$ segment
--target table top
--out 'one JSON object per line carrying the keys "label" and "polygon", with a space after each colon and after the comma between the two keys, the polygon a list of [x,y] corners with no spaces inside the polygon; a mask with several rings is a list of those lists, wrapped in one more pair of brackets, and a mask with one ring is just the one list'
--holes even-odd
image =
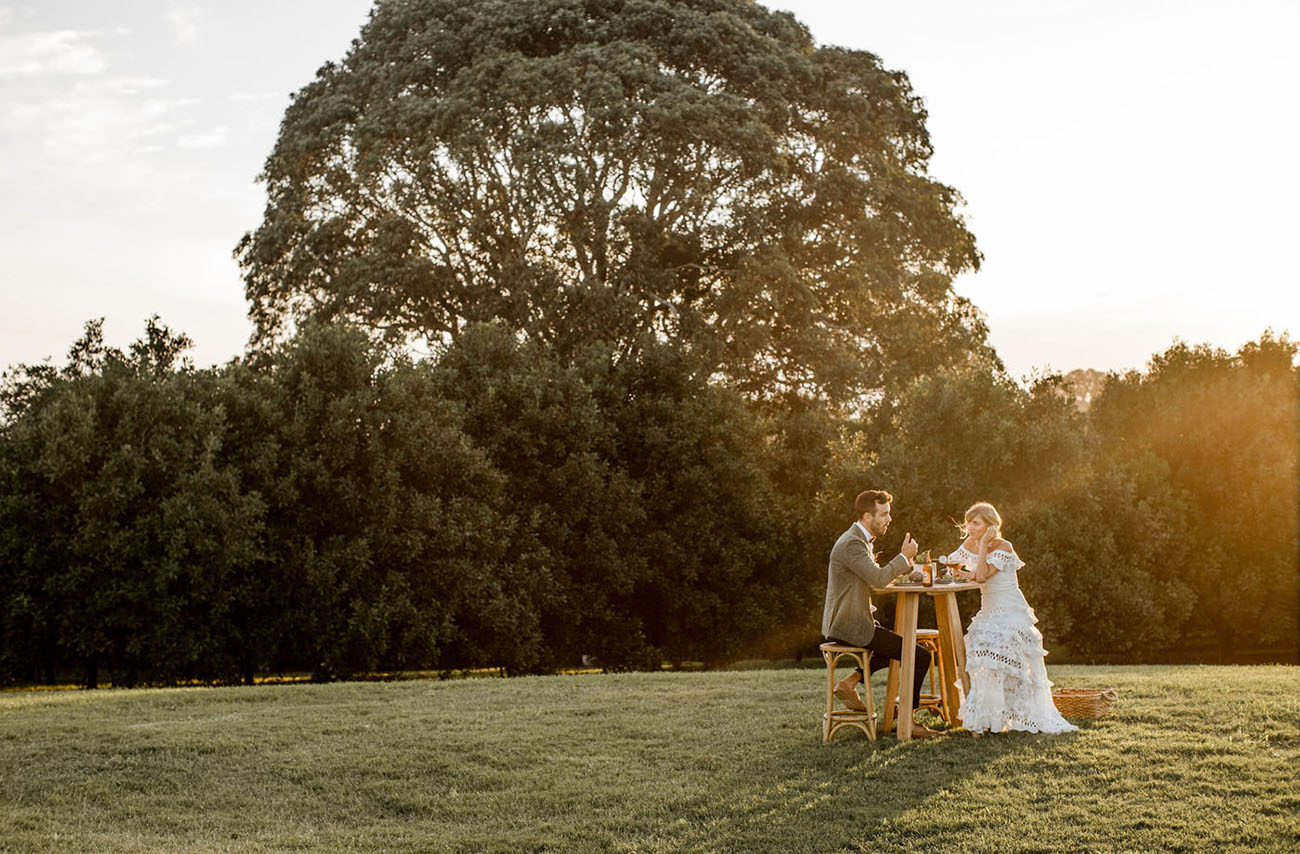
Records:
{"label": "table top", "polygon": [[904,593],[921,593],[932,595],[949,592],[956,592],[980,589],[983,585],[971,581],[948,583],[937,583],[927,587],[921,584],[909,585],[896,585],[892,583],[884,587],[873,587],[872,592],[881,594]]}

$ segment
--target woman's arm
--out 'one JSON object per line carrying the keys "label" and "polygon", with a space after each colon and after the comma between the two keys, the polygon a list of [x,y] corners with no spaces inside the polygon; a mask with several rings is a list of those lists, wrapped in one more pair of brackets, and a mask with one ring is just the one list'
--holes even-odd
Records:
{"label": "woman's arm", "polygon": [[977,561],[974,570],[974,580],[979,583],[984,583],[1000,570],[988,562],[987,556],[992,547],[997,543],[1001,543],[997,538],[995,528],[988,528],[979,541],[977,555]]}
{"label": "woman's arm", "polygon": [[992,565],[987,562],[987,544],[981,543],[978,554],[975,569],[974,567],[973,578],[977,583],[984,583],[995,574],[998,572],[998,568]]}

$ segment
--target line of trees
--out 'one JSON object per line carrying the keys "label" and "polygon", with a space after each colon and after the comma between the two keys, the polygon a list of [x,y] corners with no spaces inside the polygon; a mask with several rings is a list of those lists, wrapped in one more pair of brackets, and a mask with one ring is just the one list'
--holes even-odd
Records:
{"label": "line of trees", "polygon": [[386,362],[355,329],[313,326],[260,361],[197,371],[181,359],[187,341],[152,320],[144,337],[125,352],[104,346],[99,323],[90,324],[63,369],[21,367],[5,377],[0,455],[0,659],[7,679],[48,679],[75,666],[92,686],[106,666],[117,684],[179,680],[248,681],[266,671],[307,670],[321,680],[380,669],[497,666],[514,673],[543,671],[590,656],[613,668],[655,666],[661,661],[722,661],[778,625],[801,625],[813,604],[793,538],[762,462],[762,440],[742,401],[680,355],[647,344],[638,359],[614,362],[597,354],[580,366],[564,365],[495,326],[470,329],[437,363]]}
{"label": "line of trees", "polygon": [[1179,344],[1154,358],[1146,372],[1111,376],[1085,412],[1060,377],[1044,377],[1025,389],[1000,373],[952,370],[916,379],[879,417],[842,425],[830,445],[775,443],[771,418],[676,350],[646,344],[637,360],[615,361],[600,353],[567,365],[495,325],[472,328],[437,361],[386,360],[357,329],[312,325],[264,357],[197,371],[182,358],[189,341],[151,319],[143,337],[125,352],[104,345],[100,323],[90,323],[62,368],[21,366],[7,374],[0,397],[0,673],[6,681],[51,681],[75,670],[85,683],[248,682],[267,672],[308,671],[319,680],[389,669],[505,668],[510,673],[543,672],[593,656],[612,669],[798,654],[816,641],[827,546],[850,520],[853,494],[867,485],[893,490],[899,526],[938,550],[957,539],[951,523],[976,498],[998,502],[1028,568],[1022,579],[1049,643],[1094,660],[1235,659],[1264,650],[1291,661],[1297,656],[1297,347],[1268,333],[1235,354]]}

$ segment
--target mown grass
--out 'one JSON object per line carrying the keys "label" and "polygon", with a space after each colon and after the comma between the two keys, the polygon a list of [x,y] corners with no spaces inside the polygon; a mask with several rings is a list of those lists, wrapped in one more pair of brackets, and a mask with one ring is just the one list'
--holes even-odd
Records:
{"label": "mown grass", "polygon": [[1300,667],[1057,667],[1052,678],[1071,687],[1115,685],[1122,695],[1111,715],[1067,737],[1012,734],[974,739],[963,733],[903,744],[843,732],[828,746],[820,742],[821,671],[805,669],[127,691],[0,694],[0,851],[810,852],[943,851],[965,852],[1294,851],[1300,841]]}

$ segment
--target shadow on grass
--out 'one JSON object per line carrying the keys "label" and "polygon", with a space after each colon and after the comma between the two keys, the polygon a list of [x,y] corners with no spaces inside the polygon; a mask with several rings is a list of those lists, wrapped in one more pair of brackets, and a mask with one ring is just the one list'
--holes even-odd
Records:
{"label": "shadow on grass", "polygon": [[732,774],[720,775],[711,791],[683,805],[684,826],[665,850],[693,852],[813,852],[869,850],[873,831],[933,798],[957,798],[953,791],[961,781],[1011,754],[1062,746],[1074,736],[1004,733],[976,739],[961,730],[937,738],[901,743],[891,736],[881,736],[875,743],[856,733],[825,744],[817,741],[745,748]]}

